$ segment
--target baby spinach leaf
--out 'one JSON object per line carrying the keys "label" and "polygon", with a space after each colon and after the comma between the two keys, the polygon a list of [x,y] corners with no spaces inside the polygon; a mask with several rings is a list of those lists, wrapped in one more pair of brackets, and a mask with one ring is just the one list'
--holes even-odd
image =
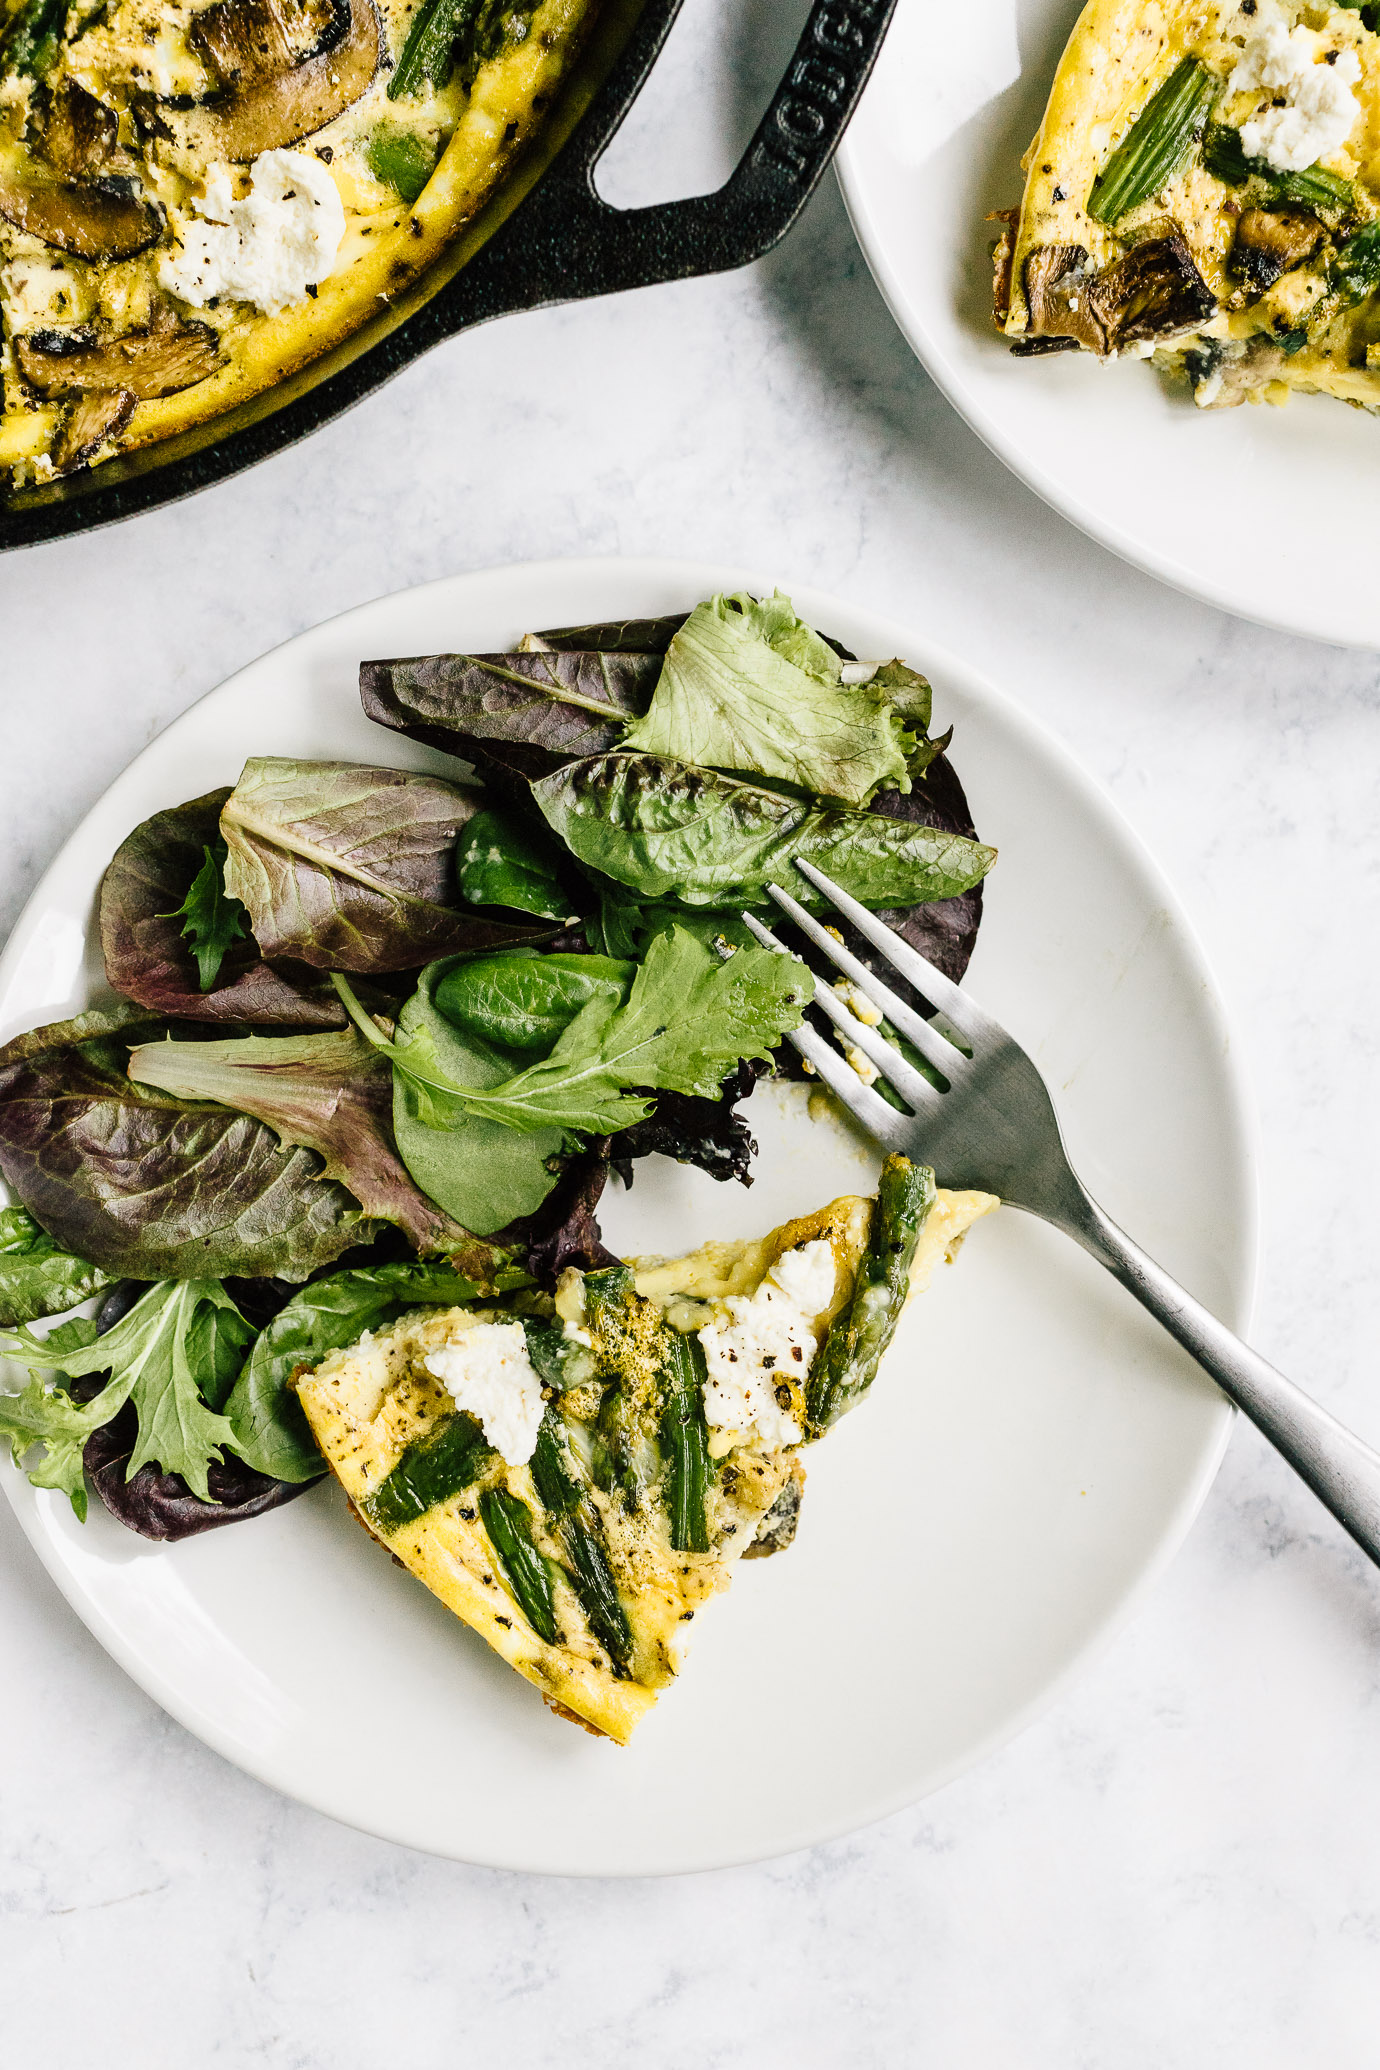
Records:
{"label": "baby spinach leaf", "polygon": [[362,663],[360,671],[361,698],[366,715],[381,724],[471,761],[483,744],[504,744],[506,762],[525,778],[543,774],[566,760],[603,752],[619,743],[627,719],[645,710],[662,663],[655,653],[539,652],[478,655],[458,654]]}
{"label": "baby spinach leaf", "polygon": [[576,902],[564,881],[563,852],[539,824],[530,827],[501,812],[486,810],[477,814],[461,832],[456,852],[459,887],[463,896],[471,905],[500,907],[532,913],[544,919],[563,920],[572,916]]}
{"label": "baby spinach leaf", "polygon": [[[478,1235],[487,1235],[536,1210],[556,1183],[559,1155],[567,1141],[565,1128],[551,1125],[523,1135],[494,1119],[456,1113],[456,1126],[435,1127],[430,1093],[404,1073],[394,1072],[393,1124],[398,1149],[413,1178],[426,1194]],[[418,989],[398,1016],[397,1046],[419,1043],[449,1085],[483,1088],[503,1082],[512,1072],[512,1057],[471,1034],[464,1034],[439,1011],[435,993],[459,959],[445,959],[424,971]],[[364,1032],[378,1038],[372,1022]]]}
{"label": "baby spinach leaf", "polygon": [[79,1456],[87,1438],[131,1401],[138,1417],[138,1435],[126,1473],[131,1478],[147,1461],[184,1477],[195,1496],[208,1500],[207,1468],[234,1439],[230,1423],[207,1403],[207,1396],[224,1398],[254,1333],[218,1280],[161,1281],[148,1289],[111,1331],[81,1346],[37,1337],[26,1329],[0,1339],[0,1353],[33,1372],[57,1372],[70,1379],[106,1372],[110,1376],[101,1392],[80,1408],[60,1392],[31,1381],[20,1396],[0,1398],[0,1425],[10,1437],[17,1464],[36,1442],[46,1446],[46,1457],[30,1475],[36,1485],[62,1487],[80,1516],[86,1512]]}
{"label": "baby spinach leaf", "polygon": [[343,1032],[282,1037],[249,1036],[211,1042],[163,1040],[135,1047],[129,1059],[128,1075],[139,1083],[188,1100],[215,1102],[253,1116],[270,1127],[283,1145],[299,1145],[320,1154],[324,1175],[347,1188],[370,1218],[395,1223],[422,1255],[450,1250],[467,1239],[467,1232],[420,1192],[398,1155],[392,1128],[392,1076],[386,1060],[352,1029]]}
{"label": "baby spinach leaf", "polygon": [[29,1032],[0,1049],[0,1170],[20,1201],[59,1245],[110,1274],[138,1279],[276,1275],[298,1281],[376,1232],[350,1193],[324,1175],[321,1158],[307,1148],[282,1149],[270,1128],[250,1115],[141,1087],[127,1077],[125,1035],[133,1023],[143,1034],[157,1032],[141,1009],[127,1006]]}
{"label": "baby spinach leaf", "polygon": [[182,936],[189,943],[198,968],[199,990],[204,994],[213,988],[228,948],[248,934],[244,908],[224,892],[222,872],[226,854],[225,844],[219,840],[203,847],[203,861],[182,904],[171,913],[157,917],[180,920]]}
{"label": "baby spinach leaf", "polygon": [[321,764],[266,757],[248,761],[220,816],[227,847],[226,890],[247,908],[255,936],[265,957],[289,957],[319,968],[378,973],[412,968],[440,955],[541,938],[546,930],[481,917],[459,903],[453,855],[458,832],[478,807],[479,793],[429,776],[335,762]]}
{"label": "baby spinach leaf", "polygon": [[317,1477],[326,1467],[292,1387],[295,1376],[318,1365],[329,1352],[357,1342],[364,1332],[386,1328],[409,1308],[430,1305],[453,1306],[528,1283],[528,1276],[503,1253],[484,1246],[470,1246],[470,1274],[445,1264],[396,1264],[337,1272],[304,1286],[259,1335],[225,1409],[239,1455],[260,1472],[284,1481],[299,1482]]}
{"label": "baby spinach leaf", "polygon": [[437,161],[436,144],[414,132],[389,124],[380,124],[370,132],[365,143],[364,154],[370,169],[381,183],[391,187],[408,206],[416,200],[426,186]]}
{"label": "baby spinach leaf", "polygon": [[672,928],[653,942],[623,1004],[609,991],[592,998],[565,1030],[548,1056],[510,1079],[482,1088],[450,1078],[426,1027],[397,1044],[372,1036],[393,1060],[396,1079],[407,1087],[432,1131],[464,1130],[473,1115],[523,1133],[558,1128],[605,1135],[645,1118],[653,1103],[630,1088],[671,1089],[714,1097],[727,1073],[743,1059],[767,1058],[786,1030],[799,1024],[807,995],[808,977],[796,959],[756,947],[739,950],[725,963],[684,929]]}
{"label": "baby spinach leaf", "polygon": [[59,1246],[23,1207],[0,1210],[0,1327],[22,1324],[71,1309],[111,1283],[111,1275]]}
{"label": "baby spinach leaf", "polygon": [[885,782],[909,788],[907,757],[914,744],[886,692],[873,683],[844,684],[836,652],[795,615],[788,599],[779,593],[760,604],[747,595],[715,597],[693,611],[670,645],[647,715],[627,728],[623,747],[706,767],[758,774],[862,807]]}
{"label": "baby spinach leaf", "polygon": [[[248,931],[232,935],[224,923],[220,958],[209,986],[184,923],[191,887],[204,870],[207,850],[224,855],[218,820],[231,791],[225,787],[146,819],[120,846],[106,871],[100,894],[99,926],[107,976],[114,989],[154,1011],[185,1019],[303,1028],[345,1026],[345,1016],[332,987],[305,965],[269,967]],[[224,910],[232,915],[244,910],[225,897]]]}
{"label": "baby spinach leaf", "polygon": [[548,1052],[568,1026],[593,999],[602,998],[621,1006],[635,975],[635,964],[596,955],[578,954],[539,955],[516,951],[457,961],[435,988],[435,1004],[443,1016],[463,1035],[518,1057]]}
{"label": "baby spinach leaf", "polygon": [[533,795],[551,827],[582,862],[648,900],[676,901],[694,907],[762,905],[772,881],[787,887],[809,907],[823,904],[792,865],[797,854],[809,859],[870,908],[880,908],[953,897],[981,880],[995,860],[995,850],[952,833],[843,807],[819,807],[709,769],[692,768],[651,755],[614,754],[567,766],[532,785]]}

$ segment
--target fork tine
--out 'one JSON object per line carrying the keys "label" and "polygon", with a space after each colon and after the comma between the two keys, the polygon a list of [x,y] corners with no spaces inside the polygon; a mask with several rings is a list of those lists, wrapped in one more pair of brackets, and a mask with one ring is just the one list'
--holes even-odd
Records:
{"label": "fork tine", "polygon": [[[858,1019],[822,979],[815,977],[815,1003],[888,1080],[918,1114],[942,1098],[941,1093],[913,1067],[887,1039]],[[762,946],[782,948],[777,938],[749,913],[741,917]],[[866,1083],[859,1073],[853,1072],[861,1085]]]}
{"label": "fork tine", "polygon": [[[834,1047],[806,1022],[785,1037],[813,1067],[817,1075],[852,1113],[886,1148],[904,1150],[908,1145],[913,1124],[909,1117],[901,1114],[862,1080]],[[743,915],[751,931],[763,946],[789,956],[791,952],[767,929],[748,915]],[[924,1089],[934,1097],[932,1087]]]}
{"label": "fork tine", "polygon": [[774,884],[768,886],[769,894],[815,946],[863,990],[903,1034],[951,1081],[957,1078],[969,1060],[855,956],[785,890]]}
{"label": "fork tine", "polygon": [[796,857],[795,866],[877,950],[931,1002],[972,1045],[979,1040],[1002,1040],[1004,1031],[963,990],[810,862]]}

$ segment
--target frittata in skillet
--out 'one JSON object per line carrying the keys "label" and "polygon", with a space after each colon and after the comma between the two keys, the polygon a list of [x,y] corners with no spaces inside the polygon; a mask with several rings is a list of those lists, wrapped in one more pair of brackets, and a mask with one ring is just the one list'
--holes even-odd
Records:
{"label": "frittata in skillet", "polygon": [[1186,374],[1200,408],[1286,398],[1291,389],[1319,391],[1371,409],[1380,404],[1380,10],[1376,0],[1333,6],[1302,0],[1089,0],[1065,50],[1038,135],[1024,163],[1028,178],[1021,208],[1008,214],[996,251],[995,318],[1019,356],[1082,348],[1102,358],[1153,357],[1161,367]]}
{"label": "frittata in skillet", "polygon": [[0,419],[0,479],[41,480],[172,435],[244,401],[312,360],[409,287],[489,196],[544,117],[595,5],[588,0],[193,0],[20,0],[0,17],[0,266],[4,407]]}
{"label": "frittata in skillet", "polygon": [[867,1391],[908,1296],[996,1201],[990,1194],[937,1192],[929,1170],[888,1158],[876,1199],[846,1196],[751,1243],[711,1244],[683,1259],[563,1274],[554,1300],[535,1294],[405,1316],[390,1330],[330,1356],[297,1386],[312,1431],[363,1522],[394,1556],[531,1682],[558,1713],[622,1744],[680,1667],[688,1626],[704,1601],[727,1586],[738,1558],[774,1552],[791,1543],[804,1480],[801,1452]]}

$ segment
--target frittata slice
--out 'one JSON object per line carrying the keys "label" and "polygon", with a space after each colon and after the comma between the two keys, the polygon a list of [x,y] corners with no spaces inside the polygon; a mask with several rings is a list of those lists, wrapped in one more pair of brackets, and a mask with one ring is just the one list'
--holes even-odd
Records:
{"label": "frittata slice", "polygon": [[1021,208],[1007,213],[995,253],[995,319],[1019,356],[1083,349],[1102,359],[1151,356],[1161,368],[1186,375],[1200,408],[1286,399],[1293,388],[1321,392],[1373,409],[1380,398],[1380,0],[1333,6],[1305,0],[1089,0],[1064,51],[1039,132],[1023,164],[1028,177]]}
{"label": "frittata slice", "polygon": [[702,1603],[727,1586],[737,1559],[789,1545],[805,1476],[799,1453],[866,1393],[907,1298],[996,1201],[990,1194],[938,1192],[929,1170],[888,1158],[876,1199],[846,1196],[751,1243],[710,1244],[687,1257],[563,1274],[554,1299],[533,1291],[461,1308],[414,1311],[386,1332],[333,1355],[298,1383],[298,1395],[323,1453],[367,1528],[420,1580],[571,1719],[622,1744],[680,1667],[688,1628]]}

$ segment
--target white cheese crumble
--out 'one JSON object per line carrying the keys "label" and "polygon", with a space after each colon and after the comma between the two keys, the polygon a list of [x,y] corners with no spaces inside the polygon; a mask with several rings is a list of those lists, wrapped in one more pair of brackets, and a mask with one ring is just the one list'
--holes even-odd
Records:
{"label": "white cheese crumble", "polygon": [[787,1376],[800,1382],[807,1374],[818,1347],[812,1324],[831,1304],[836,1268],[829,1242],[816,1239],[779,1257],[751,1297],[731,1296],[724,1302],[730,1319],[708,1324],[698,1333],[708,1367],[703,1406],[710,1428],[731,1433],[768,1451],[801,1442],[802,1431],[794,1415],[778,1401],[776,1390]]}
{"label": "white cheese crumble", "polygon": [[1280,20],[1268,21],[1249,39],[1227,85],[1230,93],[1267,89],[1285,102],[1280,106],[1268,104],[1241,125],[1242,148],[1248,157],[1263,158],[1278,171],[1303,171],[1336,152],[1349,137],[1361,110],[1351,89],[1362,77],[1357,53],[1350,49],[1320,54],[1317,38],[1302,25],[1288,31]]}
{"label": "white cheese crumble", "polygon": [[444,1384],[459,1408],[478,1418],[486,1437],[510,1466],[525,1465],[532,1457],[544,1411],[541,1383],[528,1355],[526,1335],[520,1322],[474,1326],[424,1360],[427,1371]]}
{"label": "white cheese crumble", "polygon": [[308,290],[331,274],[345,230],[345,216],[338,189],[327,168],[317,158],[289,149],[261,153],[251,168],[251,192],[241,200],[232,198],[230,168],[215,168],[207,175],[205,196],[194,203],[197,214],[180,221],[178,248],[161,259],[158,276],[165,288],[185,302],[201,307],[218,297],[249,301],[270,317],[305,299]]}

